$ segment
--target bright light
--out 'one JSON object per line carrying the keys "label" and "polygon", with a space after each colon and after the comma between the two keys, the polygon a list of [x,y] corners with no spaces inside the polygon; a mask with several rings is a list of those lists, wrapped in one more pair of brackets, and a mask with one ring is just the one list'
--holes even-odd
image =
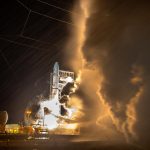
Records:
{"label": "bright light", "polygon": [[66,80],[68,83],[73,83],[74,82],[72,78],[71,77],[67,77]]}

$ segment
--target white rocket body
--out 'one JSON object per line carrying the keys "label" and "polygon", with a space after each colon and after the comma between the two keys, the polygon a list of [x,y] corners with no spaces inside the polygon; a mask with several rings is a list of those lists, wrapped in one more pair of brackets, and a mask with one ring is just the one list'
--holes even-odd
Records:
{"label": "white rocket body", "polygon": [[52,81],[50,96],[51,94],[51,98],[55,98],[58,99],[59,91],[59,65],[57,61],[54,65],[52,76],[52,80],[51,83]]}

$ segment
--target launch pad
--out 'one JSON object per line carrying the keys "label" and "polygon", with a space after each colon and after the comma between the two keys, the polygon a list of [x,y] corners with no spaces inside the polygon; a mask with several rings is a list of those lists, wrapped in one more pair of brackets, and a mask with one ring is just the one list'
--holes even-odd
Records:
{"label": "launch pad", "polygon": [[142,149],[135,145],[128,144],[119,142],[117,141],[109,141],[99,140],[95,141],[91,140],[91,141],[84,140],[80,140],[80,137],[76,136],[66,135],[68,136],[62,135],[47,135],[47,138],[38,138],[27,138],[27,135],[15,135],[9,136],[11,135],[4,136],[0,135],[0,140],[1,138],[0,145],[0,149],[5,150],[48,150],[52,149],[61,150],[78,150],[82,149],[87,150],[142,150]]}
{"label": "launch pad", "polygon": [[36,115],[36,119],[31,118],[33,117],[32,110],[29,108],[25,113],[25,117],[26,125],[29,126],[33,127],[36,132],[40,134],[47,134],[68,135],[79,135],[80,133],[80,129],[76,119],[75,121],[75,119],[77,108],[71,105],[70,102],[70,96],[75,90],[75,81],[74,72],[61,70],[60,71],[58,62],[57,61],[54,65],[53,70],[50,74],[50,92],[49,99],[45,99],[40,101],[38,104],[40,107],[38,111],[35,115]]}

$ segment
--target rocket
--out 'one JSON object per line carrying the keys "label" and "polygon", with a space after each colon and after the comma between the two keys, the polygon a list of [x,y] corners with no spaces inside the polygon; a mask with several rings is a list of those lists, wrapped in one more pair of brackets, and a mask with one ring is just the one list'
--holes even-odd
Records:
{"label": "rocket", "polygon": [[59,66],[58,62],[55,62],[53,70],[53,87],[54,89],[58,89],[59,79]]}
{"label": "rocket", "polygon": [[67,71],[61,70],[59,70],[59,66],[58,62],[55,62],[53,69],[53,71],[50,75],[50,98],[48,99],[55,99],[59,100],[60,99],[62,95],[61,94],[63,93],[61,93],[64,87],[65,85],[66,87],[66,84],[70,82],[71,84],[74,80],[74,72]]}
{"label": "rocket", "polygon": [[50,98],[53,98],[59,95],[59,88],[58,90],[59,86],[59,66],[58,62],[55,62],[53,69],[53,73],[52,71],[51,76],[50,83],[51,81],[50,86]]}

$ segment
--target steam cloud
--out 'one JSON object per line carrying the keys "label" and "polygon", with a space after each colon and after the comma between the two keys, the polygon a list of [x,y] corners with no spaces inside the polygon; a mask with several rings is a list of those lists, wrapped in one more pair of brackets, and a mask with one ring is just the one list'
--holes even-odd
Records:
{"label": "steam cloud", "polygon": [[92,1],[88,0],[80,0],[76,5],[73,11],[81,15],[73,15],[73,20],[77,27],[72,32],[71,30],[72,36],[69,41],[67,47],[67,58],[70,58],[70,67],[73,67],[74,71],[81,77],[80,94],[85,107],[85,113],[89,117],[84,120],[91,120],[86,122],[86,125],[97,124],[97,130],[105,130],[104,135],[111,137],[119,137],[121,133],[125,137],[127,141],[138,141],[144,145],[148,145],[148,141],[150,138],[149,130],[150,124],[148,107],[149,107],[150,71],[149,59],[150,53],[149,49],[150,47],[149,41],[150,37],[150,16],[149,1],[145,1],[113,0],[115,1],[96,0]]}

